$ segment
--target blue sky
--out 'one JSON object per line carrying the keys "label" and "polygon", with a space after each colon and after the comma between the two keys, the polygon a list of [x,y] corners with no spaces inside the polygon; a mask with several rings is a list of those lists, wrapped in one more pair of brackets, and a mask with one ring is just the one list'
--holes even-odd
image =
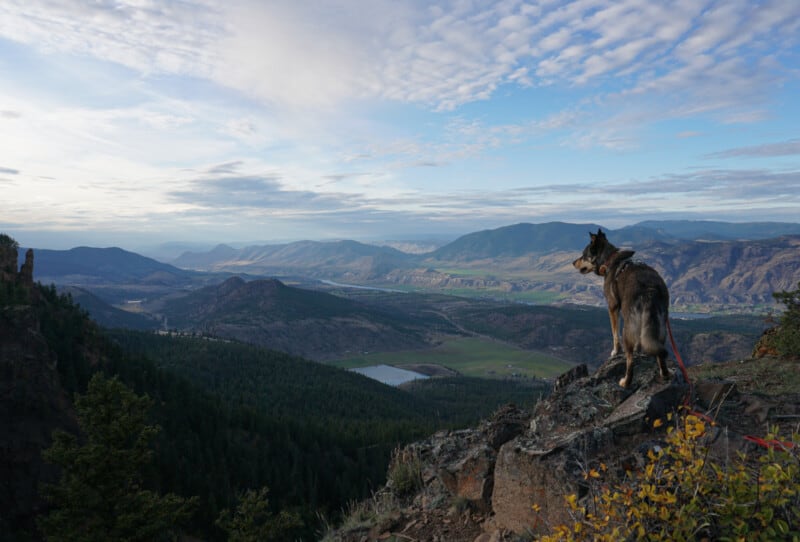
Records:
{"label": "blue sky", "polygon": [[614,228],[646,219],[690,219],[799,221],[800,203],[800,1],[622,0],[452,2],[203,0],[161,1],[3,0],[0,13],[0,228],[25,245],[59,249],[80,244],[132,247],[173,240],[209,243],[343,238],[390,239],[456,235],[521,222],[595,222]]}

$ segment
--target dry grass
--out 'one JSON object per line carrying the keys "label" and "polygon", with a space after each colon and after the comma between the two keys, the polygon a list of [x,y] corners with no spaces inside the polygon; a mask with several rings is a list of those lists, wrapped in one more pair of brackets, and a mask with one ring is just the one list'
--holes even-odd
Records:
{"label": "dry grass", "polygon": [[756,393],[766,395],[800,394],[800,360],[782,358],[767,357],[758,359],[749,359],[720,363],[708,363],[688,368],[690,376],[695,379],[723,379],[735,382],[739,391],[746,393]]}

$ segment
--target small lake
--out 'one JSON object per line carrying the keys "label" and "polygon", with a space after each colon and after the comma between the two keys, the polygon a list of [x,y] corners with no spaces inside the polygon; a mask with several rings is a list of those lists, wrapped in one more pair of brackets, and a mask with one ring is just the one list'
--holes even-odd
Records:
{"label": "small lake", "polygon": [[429,378],[428,376],[417,372],[401,369],[387,365],[377,365],[373,366],[350,369],[353,371],[391,386],[397,386],[410,381],[418,379],[425,379]]}

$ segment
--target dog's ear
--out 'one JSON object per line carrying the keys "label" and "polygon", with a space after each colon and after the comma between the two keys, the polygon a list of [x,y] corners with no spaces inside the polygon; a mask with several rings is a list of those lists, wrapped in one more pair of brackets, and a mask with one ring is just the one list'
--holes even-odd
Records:
{"label": "dog's ear", "polygon": [[596,237],[602,239],[606,239],[606,237],[605,235],[599,227],[597,232]]}

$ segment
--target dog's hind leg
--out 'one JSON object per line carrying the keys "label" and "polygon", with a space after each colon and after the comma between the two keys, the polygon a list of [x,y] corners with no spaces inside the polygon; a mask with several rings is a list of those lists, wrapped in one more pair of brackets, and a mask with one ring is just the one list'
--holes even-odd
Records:
{"label": "dog's hind leg", "polygon": [[656,356],[662,379],[668,379],[670,376],[667,366],[666,362],[667,356],[667,352],[664,348]]}
{"label": "dog's hind leg", "polygon": [[626,367],[625,376],[619,381],[619,385],[624,388],[628,388],[633,378],[633,371],[634,353],[640,345],[641,329],[641,314],[635,311],[631,311],[626,314],[622,335],[622,345],[625,353],[626,361]]}
{"label": "dog's hind leg", "polygon": [[619,381],[619,385],[624,388],[628,388],[629,385],[633,377],[633,350],[626,348],[626,369],[625,376]]}
{"label": "dog's hind leg", "polygon": [[666,335],[666,321],[667,315],[656,310],[650,312],[645,320],[640,339],[642,344],[642,349],[646,354],[654,356],[657,361],[661,377],[667,380],[670,376],[666,362],[668,355],[665,347]]}
{"label": "dog's hind leg", "polygon": [[614,357],[619,353],[620,345],[620,340],[619,325],[620,321],[619,314],[619,308],[611,308],[610,306],[608,310],[613,339],[613,348],[610,357]]}

